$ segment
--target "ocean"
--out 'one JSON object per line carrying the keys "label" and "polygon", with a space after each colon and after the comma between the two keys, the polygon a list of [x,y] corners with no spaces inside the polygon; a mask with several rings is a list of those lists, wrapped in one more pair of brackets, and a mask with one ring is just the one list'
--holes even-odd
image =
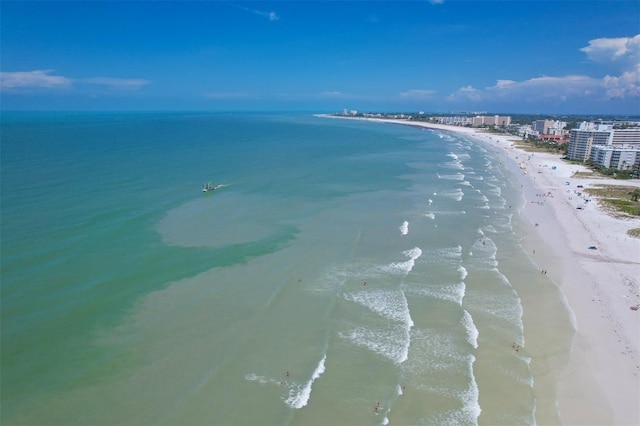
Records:
{"label": "ocean", "polygon": [[[524,204],[519,181],[492,149],[463,135],[391,124],[335,119],[308,114],[108,113],[6,113],[1,114],[1,216],[2,424],[180,424],[260,425],[393,424],[534,424],[542,419],[555,420],[554,382],[548,373],[563,362],[572,327],[556,287],[530,259],[520,241],[528,231],[518,216]],[[210,181],[223,187],[203,194],[202,185]],[[555,324],[551,330],[537,323],[540,314]]]}

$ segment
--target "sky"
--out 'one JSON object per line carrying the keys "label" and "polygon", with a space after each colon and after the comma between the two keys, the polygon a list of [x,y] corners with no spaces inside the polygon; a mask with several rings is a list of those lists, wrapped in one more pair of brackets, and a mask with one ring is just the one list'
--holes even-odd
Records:
{"label": "sky", "polygon": [[347,1],[132,1],[0,1],[0,110],[167,111],[298,111],[339,112],[346,108],[361,111],[487,112],[557,114],[640,114],[640,1],[531,1],[483,0]]}

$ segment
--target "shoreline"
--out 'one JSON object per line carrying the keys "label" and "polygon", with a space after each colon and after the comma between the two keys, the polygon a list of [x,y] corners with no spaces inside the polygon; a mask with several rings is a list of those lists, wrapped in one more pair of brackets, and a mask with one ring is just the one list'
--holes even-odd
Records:
{"label": "shoreline", "polygon": [[[557,415],[562,424],[640,424],[639,402],[640,398],[640,312],[629,309],[640,304],[640,240],[627,235],[626,230],[640,227],[640,219],[622,219],[611,216],[581,191],[596,184],[640,186],[640,181],[621,181],[612,179],[580,178],[572,177],[576,171],[587,171],[586,166],[564,163],[556,153],[529,153],[512,145],[516,137],[484,133],[477,129],[395,119],[360,118],[323,115],[323,117],[352,119],[406,125],[463,134],[489,145],[506,161],[505,165],[518,177],[525,203],[519,215],[532,232],[521,242],[532,262],[549,270],[549,276],[556,284],[570,315],[575,333],[566,364],[553,366],[550,379],[555,381]],[[541,244],[547,247],[536,254],[535,247]]]}

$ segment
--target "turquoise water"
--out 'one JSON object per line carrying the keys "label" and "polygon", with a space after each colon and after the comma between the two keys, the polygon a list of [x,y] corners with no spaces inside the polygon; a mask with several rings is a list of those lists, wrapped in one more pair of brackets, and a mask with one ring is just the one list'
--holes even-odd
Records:
{"label": "turquoise water", "polygon": [[[5,113],[2,117],[2,424],[419,424],[534,423],[536,401],[530,355],[512,345],[526,346],[518,284],[544,285],[543,279],[521,250],[513,222],[522,201],[501,162],[483,146],[457,135],[394,125],[294,115],[150,113],[133,114]],[[225,185],[213,194],[200,192],[203,181]]]}

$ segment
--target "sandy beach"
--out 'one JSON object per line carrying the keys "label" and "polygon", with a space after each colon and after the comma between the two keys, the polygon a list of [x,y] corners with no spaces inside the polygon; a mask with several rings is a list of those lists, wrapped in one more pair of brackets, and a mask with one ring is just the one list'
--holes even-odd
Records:
{"label": "sandy beach", "polygon": [[[476,129],[403,120],[367,119],[463,133],[486,142],[505,159],[505,164],[520,180],[524,198],[523,216],[535,231],[525,236],[522,243],[532,259],[557,285],[571,313],[575,330],[568,362],[551,368],[556,387],[558,416],[562,424],[571,425],[597,424],[640,425],[640,350],[640,311],[630,308],[640,305],[640,240],[626,235],[629,229],[640,227],[640,219],[619,219],[605,212],[596,199],[583,192],[584,188],[592,187],[597,184],[635,186],[640,188],[640,181],[573,177],[576,171],[589,171],[585,166],[569,164],[561,160],[559,155],[547,153],[528,153],[513,146],[514,136],[503,136],[486,133]],[[541,415],[537,422],[543,425],[546,419]]]}

